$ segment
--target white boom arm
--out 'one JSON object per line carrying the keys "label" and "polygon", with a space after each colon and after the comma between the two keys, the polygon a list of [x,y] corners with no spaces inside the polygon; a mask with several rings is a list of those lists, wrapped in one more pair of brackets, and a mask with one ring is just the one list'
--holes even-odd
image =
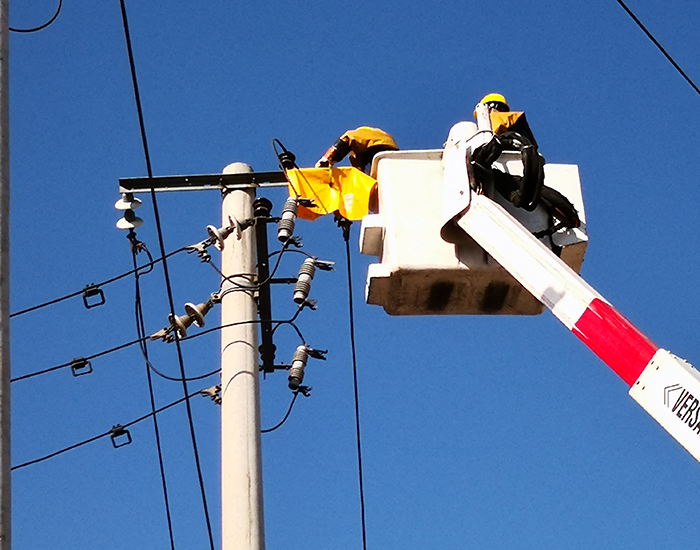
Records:
{"label": "white boom arm", "polygon": [[665,350],[660,349],[618,312],[606,300],[499,205],[487,197],[473,192],[469,184],[469,174],[464,168],[467,158],[463,147],[458,154],[448,141],[444,156],[445,189],[459,189],[460,196],[469,195],[468,206],[452,219],[456,223],[536,298],[540,300],[557,318],[630,386],[630,396],[700,463],[700,373],[688,363]]}

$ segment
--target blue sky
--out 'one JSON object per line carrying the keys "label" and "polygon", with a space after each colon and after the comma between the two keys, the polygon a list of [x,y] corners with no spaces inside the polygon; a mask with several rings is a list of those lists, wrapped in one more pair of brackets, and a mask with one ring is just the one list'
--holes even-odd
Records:
{"label": "blue sky", "polygon": [[[236,3],[163,1],[126,2],[155,175],[218,173],[229,161],[248,161],[257,171],[277,168],[269,141],[277,137],[296,154],[300,165],[310,166],[343,131],[363,124],[382,127],[405,149],[440,148],[454,122],[470,119],[473,106],[486,92],[501,91],[514,109],[524,109],[547,161],[579,165],[591,239],[581,275],[657,344],[696,364],[700,362],[696,328],[700,320],[697,155],[700,98],[613,0],[487,4],[455,2]],[[358,225],[353,226],[353,267],[368,549],[551,548],[640,548],[693,547],[700,533],[697,521],[698,464],[627,396],[627,386],[548,313],[535,318],[483,317],[393,317],[363,302],[364,271],[372,259],[357,253]],[[118,178],[146,175],[118,3],[66,0],[58,20],[43,32],[10,37],[12,310],[19,310],[131,269],[126,235],[115,228]],[[320,309],[302,314],[298,325],[311,345],[329,350],[327,362],[309,362],[306,382],[314,388],[310,399],[300,398],[284,428],[263,436],[265,524],[268,549],[348,549],[361,547],[344,255],[342,237],[329,219],[297,224],[307,252],[338,263],[336,273],[318,273],[312,291]],[[132,428],[133,444],[115,451],[105,439],[13,474],[13,548],[169,548],[152,424],[144,422]],[[136,347],[93,360],[93,374],[75,379],[65,370],[12,384],[13,464],[24,462],[105,431],[150,411],[145,368]],[[105,287],[106,305],[87,311],[79,298],[12,319],[12,369],[14,377],[134,340],[133,281],[129,278]],[[162,438],[177,548],[208,548],[184,407],[161,414]],[[649,0],[629,0],[628,5],[694,80],[700,80],[700,3],[684,0],[663,7]],[[205,239],[205,226],[220,221],[217,192],[159,195],[167,251]],[[219,409],[207,399],[195,398],[192,405],[214,533],[219,533]],[[170,260],[175,304],[204,301],[219,286],[215,270],[182,253]],[[165,325],[168,308],[160,269],[143,278],[146,330],[153,333]],[[283,416],[291,397],[282,372],[261,382],[262,425],[269,428]],[[217,333],[183,344],[186,372],[193,376],[218,367]],[[40,25],[55,9],[54,1],[11,2],[12,27]],[[158,256],[157,238],[149,199],[145,197],[138,237]],[[155,342],[149,349],[156,367],[177,375],[173,346]],[[156,400],[161,406],[182,396],[181,384],[156,379]],[[273,311],[279,319],[293,314],[290,289],[275,288]],[[278,359],[287,361],[298,343],[292,330],[278,331]],[[301,258],[291,254],[283,259],[280,274],[295,275]],[[285,193],[265,192],[279,213]]]}

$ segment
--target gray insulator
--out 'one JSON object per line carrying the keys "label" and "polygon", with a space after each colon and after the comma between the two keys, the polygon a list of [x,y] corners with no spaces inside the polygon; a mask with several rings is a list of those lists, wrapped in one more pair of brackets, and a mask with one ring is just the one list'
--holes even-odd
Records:
{"label": "gray insulator", "polygon": [[307,258],[302,264],[298,275],[298,279],[295,285],[293,299],[295,303],[302,304],[308,296],[310,290],[311,282],[314,276],[316,269],[313,258]]}
{"label": "gray insulator", "polygon": [[295,391],[298,389],[304,377],[304,371],[308,358],[308,353],[305,345],[301,345],[296,350],[293,356],[291,368],[290,367],[288,378],[288,384],[289,388]]}
{"label": "gray insulator", "polygon": [[295,198],[291,197],[286,200],[286,201],[282,211],[281,220],[278,226],[278,241],[285,242],[293,236],[297,214],[297,202]]}

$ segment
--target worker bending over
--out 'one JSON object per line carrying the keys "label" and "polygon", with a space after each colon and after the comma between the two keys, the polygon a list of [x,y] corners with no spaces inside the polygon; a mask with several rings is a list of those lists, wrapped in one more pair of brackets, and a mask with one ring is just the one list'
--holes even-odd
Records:
{"label": "worker bending over", "polygon": [[316,168],[331,167],[342,160],[350,153],[350,164],[354,167],[364,171],[370,166],[373,158],[378,152],[398,150],[394,138],[382,130],[377,128],[362,126],[344,133],[326,152],[316,164]]}

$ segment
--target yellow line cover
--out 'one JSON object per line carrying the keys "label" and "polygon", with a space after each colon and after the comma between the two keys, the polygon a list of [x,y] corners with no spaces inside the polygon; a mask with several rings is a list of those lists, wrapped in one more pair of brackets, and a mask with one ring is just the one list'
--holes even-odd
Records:
{"label": "yellow line cover", "polygon": [[354,221],[361,220],[368,212],[371,193],[377,181],[354,167],[332,168],[308,168],[287,170],[290,196],[300,199],[308,199],[313,201],[313,207],[298,206],[298,218],[313,220],[326,214],[337,212],[344,218]]}

